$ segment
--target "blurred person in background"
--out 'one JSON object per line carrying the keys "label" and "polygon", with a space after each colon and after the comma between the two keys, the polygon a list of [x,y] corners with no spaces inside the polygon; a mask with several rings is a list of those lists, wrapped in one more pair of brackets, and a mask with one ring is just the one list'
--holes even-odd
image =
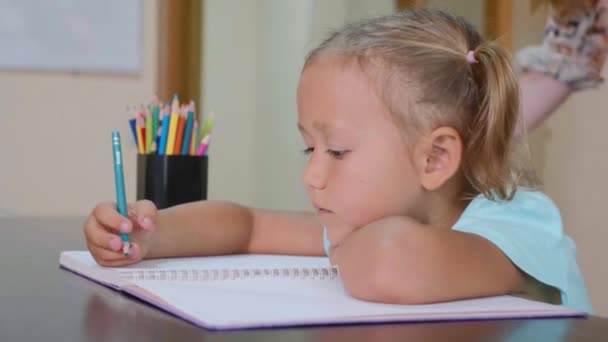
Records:
{"label": "blurred person in background", "polygon": [[550,10],[541,44],[524,48],[515,55],[515,63],[521,72],[520,83],[522,95],[523,123],[518,125],[516,135],[521,137],[526,131],[530,132],[537,127],[547,118],[574,92],[598,87],[603,81],[601,74],[608,48],[608,0],[532,0],[532,10],[542,5],[550,5]]}

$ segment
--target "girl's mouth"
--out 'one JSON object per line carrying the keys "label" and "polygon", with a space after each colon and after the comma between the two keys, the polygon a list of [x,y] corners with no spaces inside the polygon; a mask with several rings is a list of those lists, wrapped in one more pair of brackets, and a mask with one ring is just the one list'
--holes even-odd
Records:
{"label": "girl's mouth", "polygon": [[331,214],[332,212],[332,211],[322,208],[317,208],[317,215],[322,215]]}

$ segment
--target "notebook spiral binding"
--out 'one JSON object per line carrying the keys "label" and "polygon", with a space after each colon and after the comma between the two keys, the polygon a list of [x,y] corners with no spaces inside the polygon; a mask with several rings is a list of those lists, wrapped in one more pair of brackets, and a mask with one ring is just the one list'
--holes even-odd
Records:
{"label": "notebook spiral binding", "polygon": [[270,268],[232,269],[219,269],[199,270],[201,269],[165,270],[135,269],[119,271],[121,278],[128,280],[149,280],[172,281],[218,281],[248,279],[286,279],[301,280],[305,279],[310,280],[331,280],[339,278],[338,268],[332,267],[322,267],[320,268]]}

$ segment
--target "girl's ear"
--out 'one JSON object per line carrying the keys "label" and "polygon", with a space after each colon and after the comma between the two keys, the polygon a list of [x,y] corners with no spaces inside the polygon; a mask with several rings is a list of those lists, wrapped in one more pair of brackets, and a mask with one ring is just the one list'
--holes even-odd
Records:
{"label": "girl's ear", "polygon": [[459,170],[463,151],[463,143],[460,135],[453,127],[439,127],[429,134],[420,138],[415,145],[413,154],[415,167],[417,171],[421,184],[426,190],[431,191],[437,190],[449,180]]}

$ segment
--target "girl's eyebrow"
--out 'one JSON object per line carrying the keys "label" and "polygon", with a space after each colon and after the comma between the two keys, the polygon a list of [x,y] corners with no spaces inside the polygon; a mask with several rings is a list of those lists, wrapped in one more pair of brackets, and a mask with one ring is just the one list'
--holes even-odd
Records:
{"label": "girl's eyebrow", "polygon": [[303,133],[307,133],[306,129],[298,122],[297,125],[298,130]]}
{"label": "girl's eyebrow", "polygon": [[[314,128],[317,129],[326,137],[328,136],[329,131],[328,127],[326,123],[318,122],[314,122],[313,125]],[[299,131],[306,134],[310,135],[310,133],[306,130],[302,124],[298,122],[297,126]]]}

